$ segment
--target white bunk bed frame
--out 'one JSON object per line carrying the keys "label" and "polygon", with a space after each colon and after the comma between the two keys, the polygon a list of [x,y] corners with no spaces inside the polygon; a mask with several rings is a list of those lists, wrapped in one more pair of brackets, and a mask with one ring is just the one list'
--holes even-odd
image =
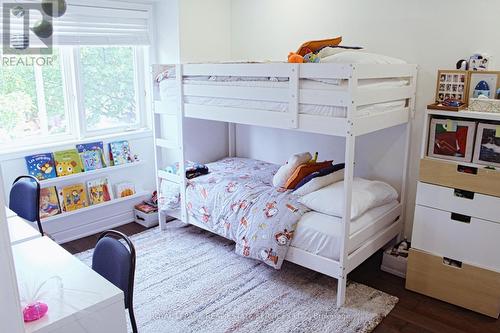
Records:
{"label": "white bunk bed frame", "polygon": [[[156,133],[157,154],[163,148],[179,149],[181,161],[185,160],[184,151],[183,121],[184,117],[219,121],[229,123],[229,156],[235,156],[235,124],[242,124],[287,129],[345,137],[345,213],[342,219],[343,240],[341,238],[340,257],[338,261],[316,255],[290,245],[286,260],[337,279],[337,307],[343,306],[345,299],[347,274],[386,244],[401,234],[403,229],[403,219],[406,201],[406,184],[411,123],[415,110],[415,99],[417,72],[417,66],[408,64],[387,65],[363,64],[293,64],[281,63],[247,64],[186,64],[176,65],[176,79],[178,90],[176,111],[178,124],[178,143],[168,142]],[[406,148],[402,171],[400,203],[381,217],[374,223],[350,236],[352,188],[354,169],[354,158],[356,137],[406,123]],[[289,77],[289,89],[228,86],[196,85],[183,82],[184,76],[216,76]],[[183,99],[187,96],[199,96],[271,101],[288,103],[288,112],[276,112],[251,109],[186,104]],[[347,116],[343,118],[303,114],[299,114],[299,103],[347,107]],[[181,214],[167,214],[206,230],[203,224],[188,217],[185,204],[186,179],[160,171],[162,166],[158,165],[158,178],[179,183],[181,191]],[[306,89],[300,89],[300,79],[343,79],[348,81],[347,88],[333,91]],[[410,82],[407,86],[366,90],[358,90],[359,79],[407,78]],[[356,114],[357,108],[364,105],[393,101],[407,99],[406,107],[396,110],[360,116]],[[363,245],[349,255],[349,243],[364,235],[372,235]],[[393,223],[374,234],[375,226],[390,218]],[[168,65],[153,65],[153,77],[164,70]],[[165,113],[165,105],[161,104],[155,110],[156,115]],[[180,174],[185,175],[184,164],[180,163]],[[161,225],[164,229],[165,216],[160,216]],[[159,101],[158,89],[155,95]]]}

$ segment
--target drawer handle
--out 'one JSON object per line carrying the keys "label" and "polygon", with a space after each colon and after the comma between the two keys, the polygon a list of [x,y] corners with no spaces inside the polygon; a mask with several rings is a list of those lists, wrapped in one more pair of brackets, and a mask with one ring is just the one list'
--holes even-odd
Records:
{"label": "drawer handle", "polygon": [[137,215],[136,216],[136,217],[138,220],[145,221],[145,219]]}
{"label": "drawer handle", "polygon": [[467,166],[463,165],[457,165],[457,172],[462,173],[477,175],[478,171],[478,168],[476,167]]}
{"label": "drawer handle", "polygon": [[443,264],[447,266],[452,266],[450,267],[461,269],[462,267],[462,262],[460,261],[445,257],[443,257]]}
{"label": "drawer handle", "polygon": [[473,200],[474,198],[474,192],[458,189],[454,189],[454,194],[456,197],[468,199]]}
{"label": "drawer handle", "polygon": [[456,213],[451,213],[451,220],[457,221],[458,222],[465,223],[469,224],[471,221],[471,217],[469,216],[464,215]]}

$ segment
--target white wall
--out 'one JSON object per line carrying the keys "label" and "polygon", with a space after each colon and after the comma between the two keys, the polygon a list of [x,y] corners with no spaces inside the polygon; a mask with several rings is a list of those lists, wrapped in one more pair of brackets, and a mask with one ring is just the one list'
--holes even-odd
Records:
{"label": "white wall", "polygon": [[[500,2],[495,0],[482,0],[480,8],[473,8],[473,2],[464,0],[418,1],[384,0],[373,1],[317,0],[307,3],[296,0],[233,0],[231,6],[231,54],[234,59],[258,59],[285,60],[289,51],[294,51],[304,41],[342,35],[344,39],[343,44],[361,46],[370,51],[398,57],[420,66],[417,99],[417,114],[413,127],[409,189],[409,200],[406,221],[406,235],[411,233],[416,183],[418,176],[418,164],[424,107],[433,100],[437,68],[453,68],[457,60],[479,51],[488,53],[493,56],[493,67],[500,54],[498,15],[500,11]],[[260,153],[261,157],[279,156],[282,162],[285,149],[291,151],[320,149],[327,152],[328,141],[319,144],[315,136],[291,136],[279,131],[257,130],[239,130],[240,139],[257,138],[266,142],[266,154]],[[358,146],[359,154],[377,159],[377,167],[384,164],[384,158],[389,157],[390,153],[383,157],[374,155],[370,149]],[[259,151],[263,147],[256,143],[252,147],[244,148],[243,153]],[[392,135],[399,136],[396,129]],[[391,148],[391,153],[398,150]]]}

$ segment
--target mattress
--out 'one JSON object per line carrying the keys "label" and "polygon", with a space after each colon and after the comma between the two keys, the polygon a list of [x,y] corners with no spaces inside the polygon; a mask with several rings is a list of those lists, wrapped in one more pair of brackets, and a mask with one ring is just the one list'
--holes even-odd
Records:
{"label": "mattress", "polygon": [[[288,112],[288,103],[268,101],[213,97],[185,96],[184,103],[189,104],[224,107],[253,109],[277,112]],[[226,86],[270,88],[288,89],[288,81],[283,81],[277,78],[272,78],[265,80],[242,78],[235,77],[210,80],[205,77],[201,78],[197,77],[189,78],[184,79],[184,84],[211,86]],[[299,114],[305,114],[332,117],[338,117],[345,118],[347,114],[347,107],[311,104],[301,104],[299,106]],[[301,79],[299,87],[303,89],[335,91],[345,90],[347,82],[344,80],[321,80]],[[374,104],[358,107],[356,116],[363,116],[372,114],[399,110],[407,105],[405,100],[394,101]],[[361,81],[359,87],[361,95],[364,91],[384,88],[401,87],[408,84],[408,80],[390,79],[371,79]],[[175,102],[177,92],[176,82],[172,79],[166,79],[160,82],[160,93],[163,100]]]}
{"label": "mattress", "polygon": [[[343,236],[342,229],[342,218],[311,211],[305,214],[298,223],[291,245],[292,246],[317,255],[335,260],[339,260],[340,256],[340,242]],[[390,203],[370,210],[355,220],[351,221],[350,234],[352,236],[367,227],[374,224],[376,220],[399,204],[396,200]],[[395,221],[387,219],[378,223],[374,231],[358,237],[354,237],[349,244],[348,251],[349,254],[355,251],[362,245],[372,236],[394,222]]]}

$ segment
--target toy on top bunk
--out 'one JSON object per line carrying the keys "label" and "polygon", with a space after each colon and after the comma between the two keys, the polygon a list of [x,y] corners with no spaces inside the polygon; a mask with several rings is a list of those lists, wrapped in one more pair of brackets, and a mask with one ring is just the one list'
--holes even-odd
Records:
{"label": "toy on top bunk", "polygon": [[290,52],[288,56],[288,63],[320,63],[322,58],[347,50],[355,50],[362,49],[361,47],[357,47],[341,46],[339,45],[342,40],[342,37],[337,37],[335,38],[311,41],[306,42],[302,44],[296,52]]}
{"label": "toy on top bunk", "polygon": [[[186,161],[185,168],[186,178],[188,179],[192,179],[209,173],[209,170],[207,166],[203,164],[190,161]],[[179,175],[179,168],[180,170],[179,162],[177,162],[173,164],[166,167],[165,170],[168,173]]]}
{"label": "toy on top bunk", "polygon": [[334,165],[332,160],[320,162],[318,162],[318,152],[314,153],[314,157],[308,152],[306,152],[292,155],[285,164],[281,166],[273,178],[273,186],[290,190],[294,190],[297,195],[304,195],[314,191],[338,181],[343,180],[343,170],[345,166],[343,163]]}

